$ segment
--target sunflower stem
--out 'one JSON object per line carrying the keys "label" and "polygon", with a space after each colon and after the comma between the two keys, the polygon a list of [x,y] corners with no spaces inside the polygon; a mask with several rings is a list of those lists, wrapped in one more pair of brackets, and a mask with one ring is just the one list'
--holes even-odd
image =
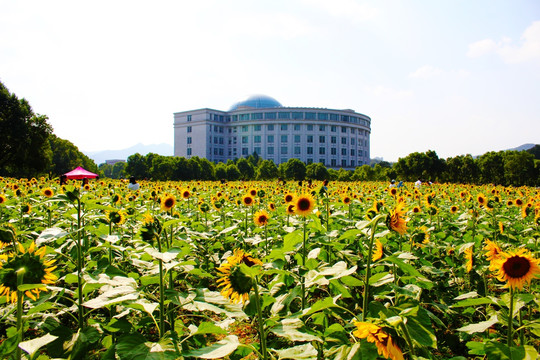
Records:
{"label": "sunflower stem", "polygon": [[510,288],[510,302],[509,307],[508,324],[507,345],[510,349],[512,347],[513,329],[513,311],[514,295],[514,291],[512,285]]}
{"label": "sunflower stem", "polygon": [[254,292],[255,290],[255,300],[257,312],[258,319],[259,333],[261,349],[263,360],[265,360],[268,358],[266,346],[266,338],[262,313],[258,289],[258,280],[255,276]]}
{"label": "sunflower stem", "polygon": [[403,321],[402,322],[401,320],[400,325],[403,331],[404,336],[410,350],[411,355],[414,357],[415,355],[415,353],[411,337],[407,327]]}
{"label": "sunflower stem", "polygon": [[81,227],[81,201],[77,196],[77,265],[78,299],[78,326],[81,331],[84,326],[84,313],[83,300],[82,277],[83,261],[82,250]]}
{"label": "sunflower stem", "polygon": [[[164,323],[165,325],[165,320],[164,297],[164,283],[163,264],[162,259],[158,259],[159,271],[159,306],[160,310],[159,327],[158,332],[159,330],[159,334],[160,340],[163,336],[165,328]],[[162,253],[161,240],[158,236],[157,246],[158,244],[158,252]]]}
{"label": "sunflower stem", "polygon": [[[303,216],[303,236],[302,257],[302,268],[305,268],[307,255],[306,254],[306,218],[307,217]],[[305,284],[305,279],[304,275],[301,275],[301,290],[302,296],[301,301],[302,299],[301,309],[304,310],[306,305]]]}
{"label": "sunflower stem", "polygon": [[[25,268],[21,268],[16,271],[17,279],[17,321],[17,344],[21,343],[23,339],[22,318],[23,306],[24,298],[23,292],[19,290],[19,286],[23,285],[23,281],[26,270]],[[17,345],[16,358],[19,360],[22,358],[22,349]]]}
{"label": "sunflower stem", "polygon": [[375,231],[379,221],[380,221],[381,217],[374,218],[373,224],[371,228],[371,232],[369,245],[368,252],[366,270],[366,274],[364,282],[363,308],[362,309],[362,321],[365,321],[367,312],[369,292],[369,282],[371,270],[371,264],[373,245],[375,235]]}

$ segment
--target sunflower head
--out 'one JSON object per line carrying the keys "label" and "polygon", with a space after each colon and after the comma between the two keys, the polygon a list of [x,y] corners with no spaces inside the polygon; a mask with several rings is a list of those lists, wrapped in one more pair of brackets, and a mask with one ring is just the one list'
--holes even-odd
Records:
{"label": "sunflower head", "polygon": [[387,215],[386,220],[386,224],[388,229],[397,232],[402,235],[406,233],[407,229],[407,221],[403,217],[405,212],[403,208],[405,204],[402,202],[397,204],[395,208]]}
{"label": "sunflower head", "polygon": [[312,194],[302,194],[296,198],[294,202],[295,206],[295,214],[302,216],[310,215],[315,207],[315,201],[311,195]]}
{"label": "sunflower head", "polygon": [[17,237],[15,229],[11,224],[7,223],[0,226],[0,249],[15,243]]}
{"label": "sunflower head", "polygon": [[288,215],[294,215],[295,213],[295,205],[293,204],[289,204],[288,206],[287,204],[287,209],[286,211]]}
{"label": "sunflower head", "polygon": [[161,198],[161,210],[164,211],[168,211],[172,209],[175,205],[176,204],[176,200],[174,196],[169,194],[167,194]]}
{"label": "sunflower head", "polygon": [[262,227],[268,225],[269,215],[265,210],[258,210],[254,215],[254,222],[257,226]]}
{"label": "sunflower head", "polygon": [[21,207],[21,211],[26,214],[29,214],[31,212],[32,208],[32,206],[28,203],[23,203]]}
{"label": "sunflower head", "polygon": [[205,202],[201,202],[199,205],[199,209],[202,213],[206,213],[210,210],[210,206],[206,203]]}
{"label": "sunflower head", "polygon": [[6,202],[7,201],[6,197],[2,194],[0,194],[0,205]]}
{"label": "sunflower head", "polygon": [[8,255],[5,263],[0,263],[0,296],[5,296],[7,301],[13,303],[17,302],[18,297],[17,292],[17,274],[20,269],[24,269],[23,284],[44,284],[43,286],[38,286],[30,290],[25,291],[22,295],[27,297],[35,301],[39,296],[40,292],[47,291],[45,284],[53,284],[57,280],[57,276],[52,273],[57,267],[53,265],[56,260],[44,260],[46,250],[44,247],[36,250],[35,244],[33,241],[27,249],[19,243],[19,251]]}
{"label": "sunflower head", "polygon": [[289,203],[293,201],[295,196],[291,193],[286,193],[284,197],[284,201],[285,203]]}
{"label": "sunflower head", "polygon": [[485,206],[487,202],[487,200],[484,194],[481,193],[477,195],[477,202],[478,202],[480,206]]}
{"label": "sunflower head", "polygon": [[242,197],[242,204],[246,206],[253,206],[254,202],[254,198],[250,195],[249,194]]}
{"label": "sunflower head", "polygon": [[467,247],[464,251],[466,263],[466,270],[468,274],[472,269],[473,267],[473,246]]}
{"label": "sunflower head", "polygon": [[118,211],[114,210],[112,211],[108,211],[106,215],[107,216],[107,220],[112,224],[119,225],[123,224],[126,220],[126,214],[122,211]]}
{"label": "sunflower head", "polygon": [[217,269],[220,277],[217,281],[218,285],[221,289],[221,294],[235,303],[242,302],[246,302],[249,298],[249,294],[251,290],[256,283],[253,277],[250,273],[249,268],[256,266],[261,266],[262,262],[240,249],[234,251],[232,256],[228,257],[226,262]]}
{"label": "sunflower head", "polygon": [[274,211],[276,210],[276,207],[274,203],[269,203],[268,205],[268,209],[273,212]]}
{"label": "sunflower head", "polygon": [[402,351],[395,343],[391,336],[379,326],[372,323],[354,321],[357,330],[353,331],[353,335],[361,339],[366,339],[369,343],[374,343],[379,354],[387,359],[396,360],[402,360],[404,359]]}
{"label": "sunflower head", "polygon": [[141,227],[140,232],[142,239],[147,242],[152,243],[157,239],[158,239],[162,231],[162,227],[160,222],[158,218],[153,216],[149,214],[145,214],[143,217],[143,223]]}
{"label": "sunflower head", "polygon": [[382,258],[383,254],[383,244],[381,243],[379,238],[377,238],[375,245],[375,249],[373,252],[372,257],[372,261],[374,262]]}
{"label": "sunflower head", "polygon": [[501,281],[506,281],[505,287],[522,289],[525,283],[530,283],[533,278],[537,277],[540,272],[539,260],[534,258],[524,249],[519,249],[519,250],[506,253],[506,252],[501,253],[500,259],[496,259],[493,267],[497,272],[497,278]]}
{"label": "sunflower head", "polygon": [[42,195],[49,198],[53,196],[54,195],[54,191],[49,187],[45,187],[47,188],[43,188],[41,192]]}
{"label": "sunflower head", "polygon": [[182,198],[185,199],[189,199],[191,195],[189,190],[188,189],[184,189],[182,192]]}

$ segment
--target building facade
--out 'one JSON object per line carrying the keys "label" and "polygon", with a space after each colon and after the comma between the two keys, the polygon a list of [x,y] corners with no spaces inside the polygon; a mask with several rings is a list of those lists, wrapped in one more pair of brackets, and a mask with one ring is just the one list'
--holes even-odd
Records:
{"label": "building facade", "polygon": [[323,108],[284,107],[272,97],[258,95],[236,104],[228,111],[222,111],[207,108],[174,113],[174,155],[187,158],[195,156],[202,157],[217,163],[248,156],[256,152],[261,158],[271,160],[278,164],[286,162],[291,158],[296,158],[306,163],[319,162],[330,168],[353,168],[370,163],[370,139],[371,119],[367,116],[348,109],[344,110],[335,110]]}

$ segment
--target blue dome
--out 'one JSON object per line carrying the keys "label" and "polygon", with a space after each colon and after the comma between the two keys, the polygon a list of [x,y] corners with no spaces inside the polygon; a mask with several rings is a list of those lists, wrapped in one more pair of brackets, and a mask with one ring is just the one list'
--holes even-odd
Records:
{"label": "blue dome", "polygon": [[234,111],[241,107],[260,108],[268,108],[283,107],[278,101],[271,97],[263,95],[254,95],[243,101],[237,103],[232,106],[229,111]]}

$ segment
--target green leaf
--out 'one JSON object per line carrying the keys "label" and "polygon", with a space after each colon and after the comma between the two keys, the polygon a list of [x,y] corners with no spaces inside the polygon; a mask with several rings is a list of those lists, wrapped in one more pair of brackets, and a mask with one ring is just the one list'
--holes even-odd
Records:
{"label": "green leaf", "polygon": [[28,354],[33,355],[37,350],[46,345],[57,339],[59,337],[49,334],[47,334],[41,337],[19,343],[19,347],[28,353]]}
{"label": "green leaf", "polygon": [[306,309],[304,309],[304,313],[300,316],[307,316],[319,311],[333,307],[337,306],[334,301],[334,299],[330,297],[326,297],[325,299],[317,301],[317,302],[310,307]]}
{"label": "green leaf", "polygon": [[475,306],[487,304],[494,304],[493,300],[483,297],[482,298],[478,298],[462,300],[451,306],[453,308],[464,307],[471,306]]}
{"label": "green leaf", "polygon": [[227,331],[209,322],[203,322],[198,326],[197,330],[191,335],[208,334],[227,334]]}
{"label": "green leaf", "polygon": [[490,341],[485,344],[484,349],[488,359],[507,360],[531,360],[538,359],[538,353],[533,347],[529,345],[521,346],[514,346],[510,348],[504,343],[494,341]]}
{"label": "green leaf", "polygon": [[404,321],[405,325],[409,331],[412,340],[422,346],[427,346],[437,348],[437,340],[433,330],[430,318],[426,311],[422,308],[417,306],[417,307],[406,309],[399,314],[406,317],[408,321]]}
{"label": "green leaf", "polygon": [[316,349],[310,343],[306,344],[288,348],[283,350],[279,350],[271,349],[278,355],[278,359],[291,359],[312,360],[310,359],[316,360],[318,354]]}
{"label": "green leaf", "polygon": [[186,357],[194,357],[206,359],[218,359],[227,356],[237,349],[240,344],[236,335],[230,335],[222,340],[210,346],[195,350],[192,350],[182,355]]}
{"label": "green leaf", "polygon": [[295,250],[296,249],[296,245],[302,242],[303,240],[303,232],[298,229],[284,236],[283,241],[283,246],[282,250],[285,252],[290,252]]}
{"label": "green leaf", "polygon": [[418,273],[418,270],[408,263],[404,262],[403,260],[399,258],[394,255],[386,258],[384,260],[395,264],[403,271],[408,274],[416,277],[423,278],[423,277],[419,271]]}
{"label": "green leaf", "polygon": [[473,333],[486,331],[486,330],[499,321],[497,315],[492,315],[489,320],[478,323],[468,325],[457,329],[459,331],[465,332],[469,334],[473,334]]}
{"label": "green leaf", "polygon": [[299,319],[284,319],[276,326],[269,330],[279,336],[284,337],[292,341],[298,341],[302,342],[311,341],[316,341],[323,342],[319,337],[298,330],[304,327],[304,323]]}
{"label": "green leaf", "polygon": [[174,351],[166,351],[170,346],[168,343],[164,342],[155,343],[147,342],[145,337],[137,333],[134,333],[120,337],[116,346],[118,357],[122,360],[171,360],[179,358]]}

